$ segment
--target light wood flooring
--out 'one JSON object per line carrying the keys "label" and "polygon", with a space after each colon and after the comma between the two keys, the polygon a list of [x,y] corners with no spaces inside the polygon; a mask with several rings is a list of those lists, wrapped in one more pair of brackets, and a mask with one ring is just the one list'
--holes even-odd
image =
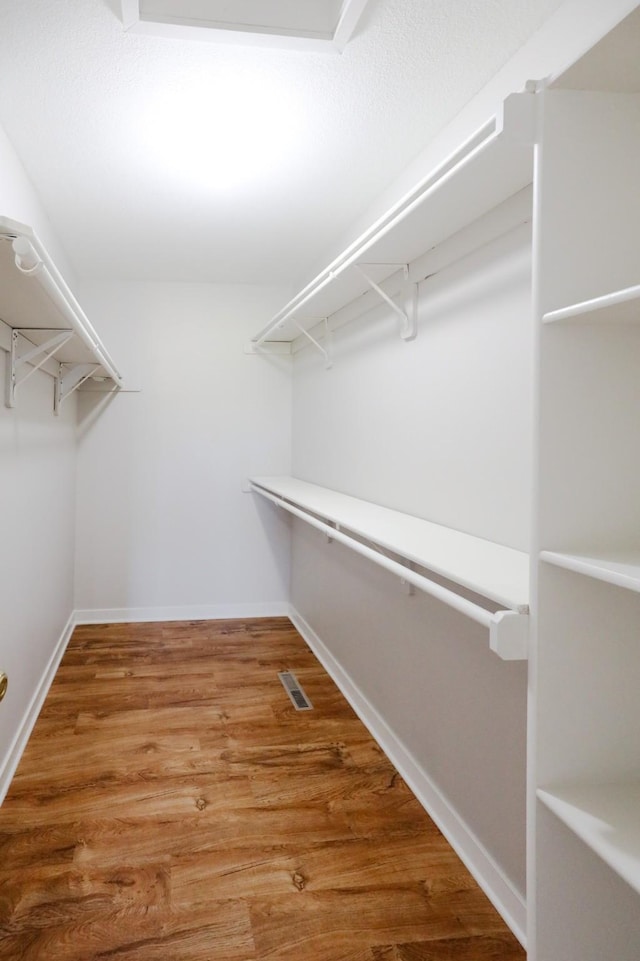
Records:
{"label": "light wood flooring", "polygon": [[[0,815],[0,960],[5,961],[343,961],[523,961],[524,952],[286,618],[264,620],[85,626],[75,631]],[[281,685],[276,672],[292,669],[316,708],[310,712],[295,712]]]}

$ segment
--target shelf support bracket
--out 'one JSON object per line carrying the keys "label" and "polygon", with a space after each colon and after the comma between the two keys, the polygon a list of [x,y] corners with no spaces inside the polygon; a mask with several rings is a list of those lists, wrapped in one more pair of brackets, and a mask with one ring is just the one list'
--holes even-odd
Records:
{"label": "shelf support bracket", "polygon": [[[13,328],[11,332],[10,348],[7,354],[6,387],[5,403],[7,407],[14,408],[16,404],[16,395],[18,387],[22,384],[47,362],[73,335],[73,330],[49,330],[45,328],[40,329],[54,334],[41,345],[33,345],[25,352],[21,354],[18,349],[18,340],[20,335],[28,340],[27,334],[34,330],[26,328]],[[29,369],[20,374],[25,365],[31,365]]]}
{"label": "shelf support bracket", "polygon": [[283,341],[272,341],[264,340],[262,341],[250,341],[244,345],[243,352],[248,355],[260,355],[264,356],[287,355],[291,355],[291,346],[289,342]]}
{"label": "shelf support bracket", "polygon": [[340,532],[340,525],[337,523],[332,521],[328,521],[327,524],[328,527],[332,528],[332,532],[327,531],[325,534],[327,544],[333,544],[334,540],[333,534],[333,530]]}
{"label": "shelf support bracket", "polygon": [[[408,596],[415,596],[415,585],[410,581],[402,577],[401,576],[400,581],[401,590]],[[413,572],[414,566],[410,560],[406,562],[407,569],[411,572]]]}
{"label": "shelf support bracket", "polygon": [[60,364],[60,372],[55,381],[54,409],[55,415],[59,414],[63,402],[89,378],[101,368],[100,364],[87,363],[71,365]]}
{"label": "shelf support bracket", "polygon": [[[417,334],[417,317],[418,287],[416,283],[410,285],[411,290],[408,311],[402,308],[374,281],[360,264],[354,264],[368,284],[393,311],[400,318],[400,337],[406,341],[413,340]],[[405,281],[409,276],[409,265],[402,265]]]}
{"label": "shelf support bracket", "polygon": [[325,366],[327,370],[332,368],[331,347],[331,334],[328,323],[328,318],[324,318],[324,336],[326,349],[303,327],[298,322],[294,320],[295,326],[301,334],[305,336],[316,349],[321,353],[325,360]]}

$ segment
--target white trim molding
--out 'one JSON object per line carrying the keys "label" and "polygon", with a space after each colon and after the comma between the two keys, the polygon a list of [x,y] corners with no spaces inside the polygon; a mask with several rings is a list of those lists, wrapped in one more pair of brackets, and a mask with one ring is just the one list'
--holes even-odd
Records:
{"label": "white trim molding", "polygon": [[327,6],[326,0],[312,0],[304,5],[291,4],[284,0],[244,0],[236,12],[233,4],[220,0],[120,0],[122,22],[126,31],[139,34],[185,39],[287,47],[304,50],[342,52],[356,29],[362,15],[370,0],[345,0],[333,4],[334,10]]}
{"label": "white trim molding", "polygon": [[76,609],[74,624],[81,625],[93,624],[207,620],[236,619],[289,616],[289,605],[287,601],[275,602],[155,607],[142,607],[99,609]]}
{"label": "white trim molding", "polygon": [[65,652],[75,626],[75,618],[73,613],[66,624],[33,694],[18,730],[6,755],[0,762],[0,806],[4,800],[38,717],[55,676],[56,672]]}

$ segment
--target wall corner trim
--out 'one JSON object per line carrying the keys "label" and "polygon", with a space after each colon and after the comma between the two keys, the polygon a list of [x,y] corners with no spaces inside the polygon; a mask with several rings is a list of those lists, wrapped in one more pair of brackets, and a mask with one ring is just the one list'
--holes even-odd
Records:
{"label": "wall corner trim", "polygon": [[505,875],[488,852],[389,726],[363,694],[353,680],[298,611],[292,605],[288,616],[307,644],[334,681],[371,734],[401,775],[422,805],[521,943],[526,949],[527,912],[525,899]]}
{"label": "wall corner trim", "polygon": [[0,806],[4,800],[31,734],[70,639],[76,623],[75,612],[72,612],[66,624],[36,687],[13,742],[4,758],[0,759]]}

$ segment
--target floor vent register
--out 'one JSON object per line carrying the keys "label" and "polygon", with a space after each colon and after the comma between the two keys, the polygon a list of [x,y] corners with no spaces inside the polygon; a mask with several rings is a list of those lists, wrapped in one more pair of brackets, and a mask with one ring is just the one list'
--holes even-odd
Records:
{"label": "floor vent register", "polygon": [[313,706],[300,685],[295,676],[292,672],[279,672],[278,676],[286,691],[296,710],[301,711],[312,710]]}

